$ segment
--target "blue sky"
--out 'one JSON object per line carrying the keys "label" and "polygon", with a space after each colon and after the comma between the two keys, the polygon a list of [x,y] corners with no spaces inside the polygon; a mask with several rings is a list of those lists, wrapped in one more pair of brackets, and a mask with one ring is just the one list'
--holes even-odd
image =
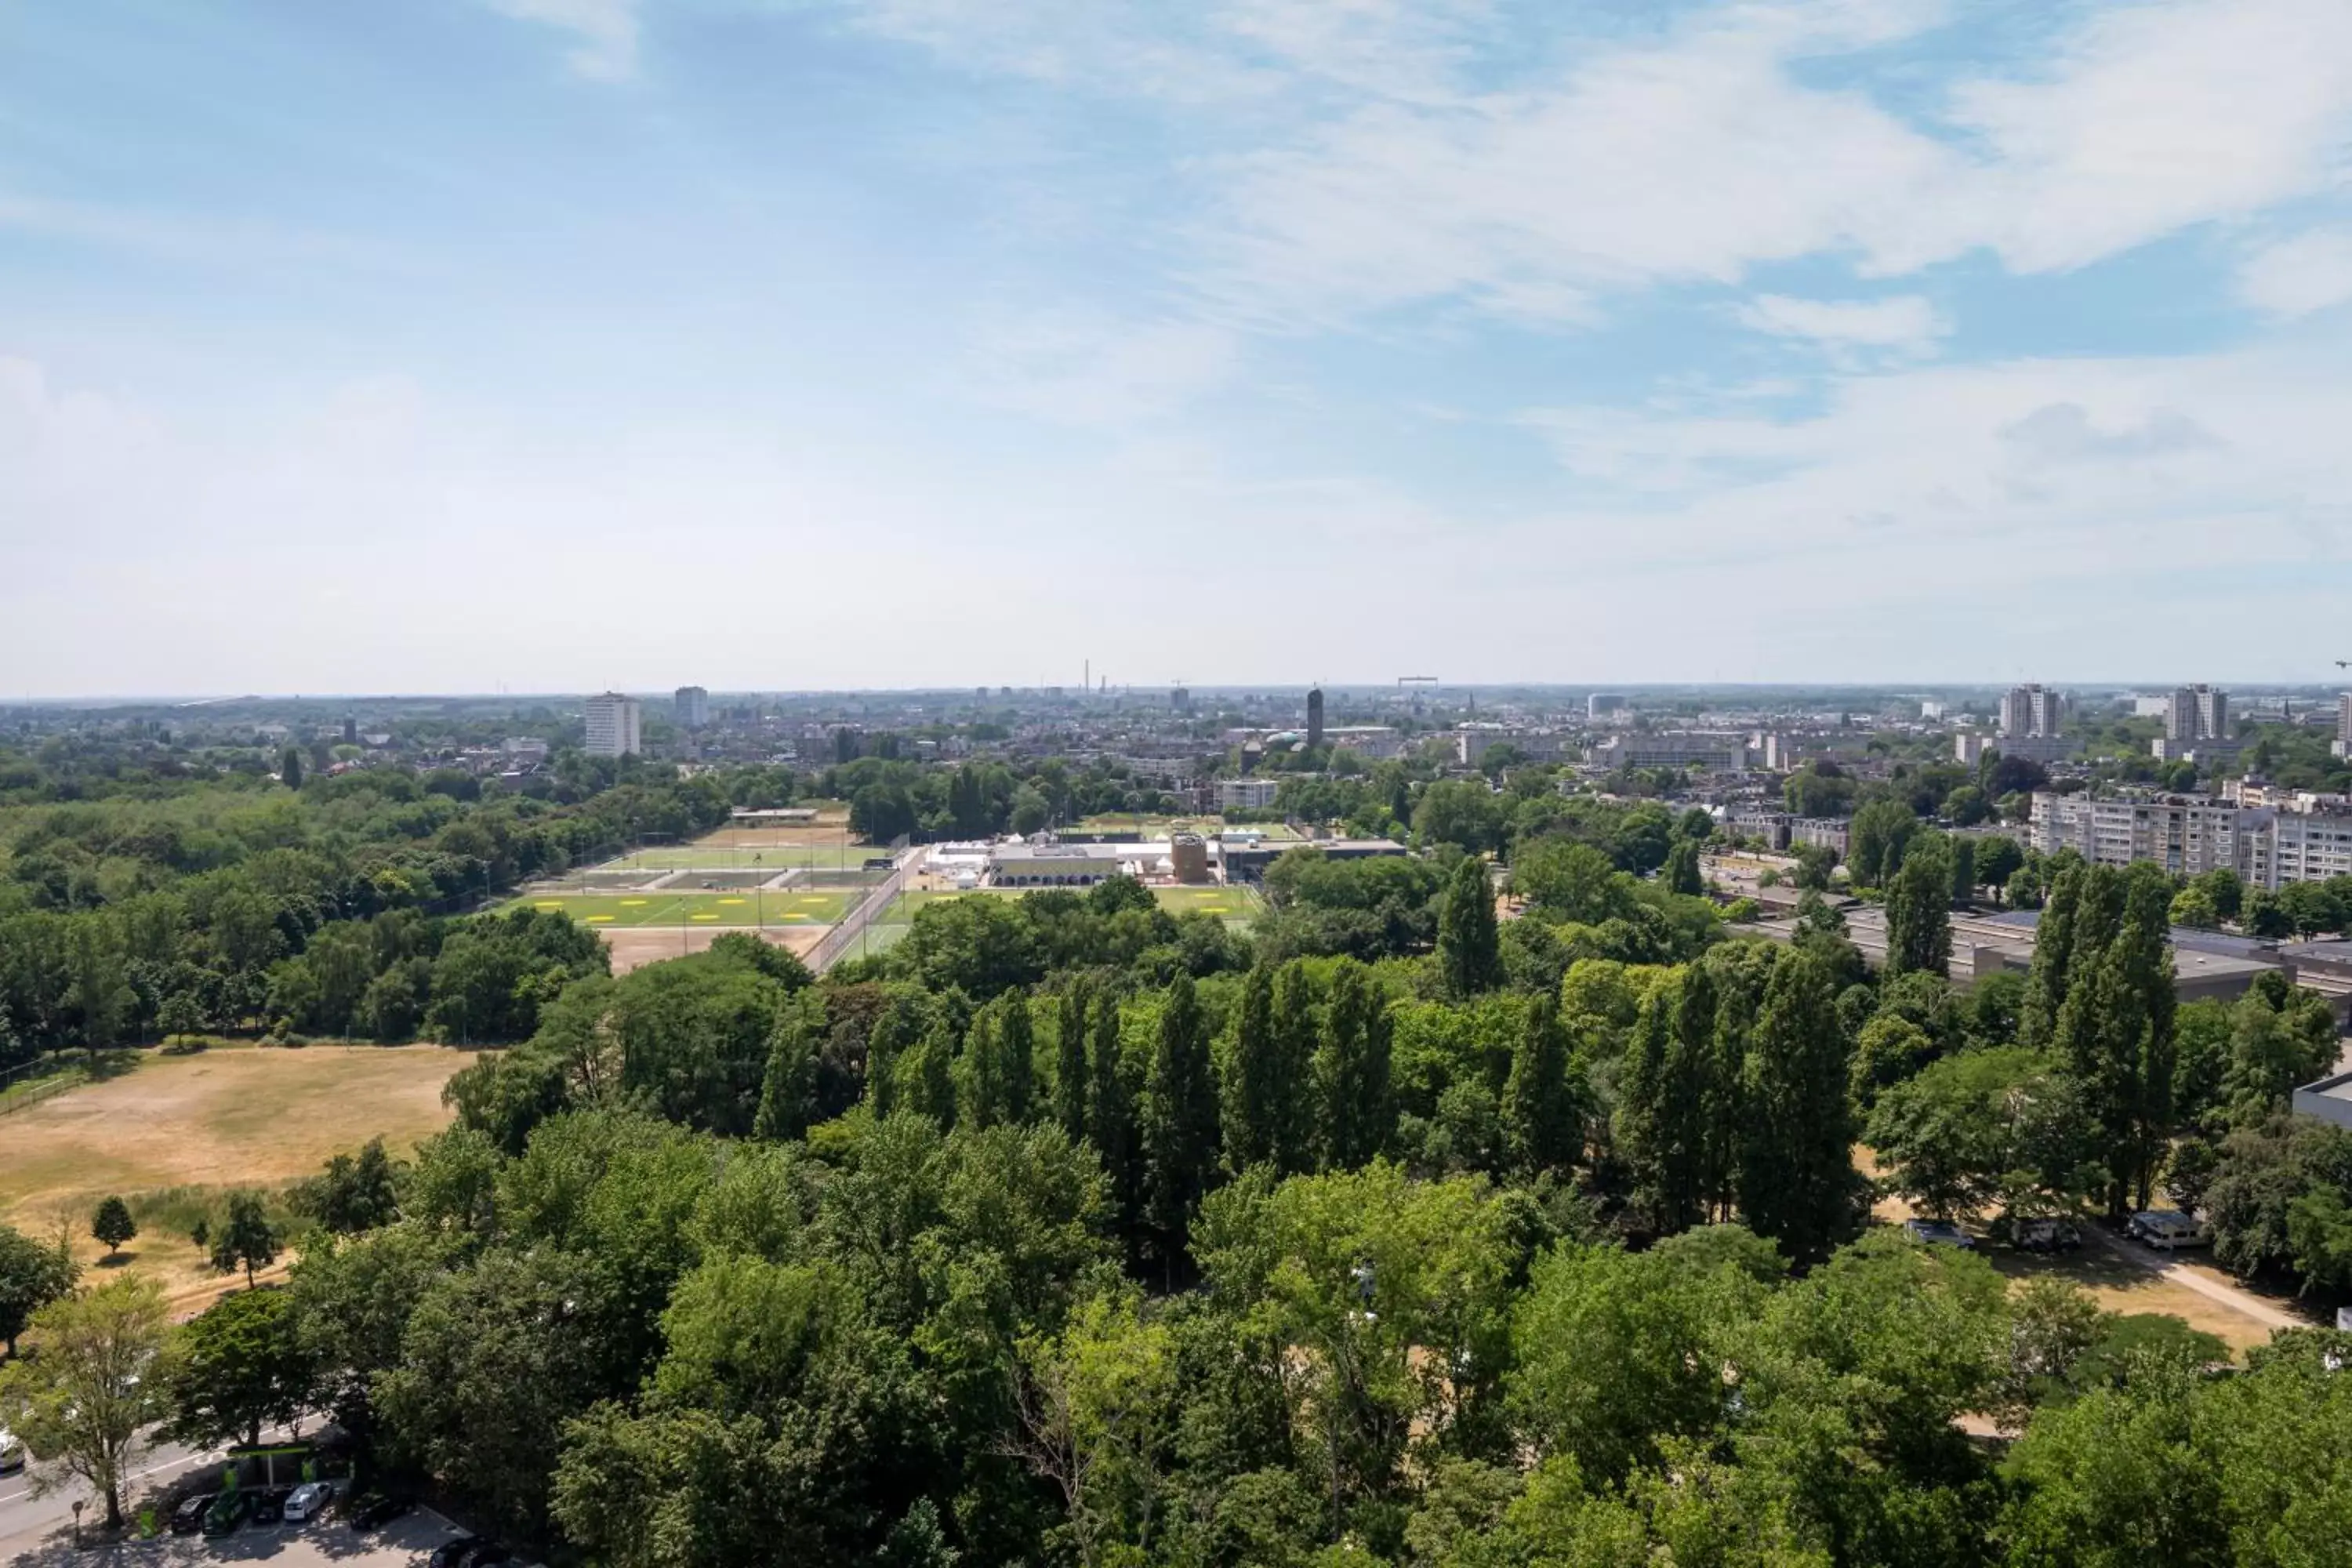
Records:
{"label": "blue sky", "polygon": [[1794,679],[2326,679],[2351,647],[2352,9],[2340,0],[1845,0],[1520,5],[1506,0],[410,0],[369,6],[277,0],[0,0],[0,689],[26,696],[168,691],[815,687],[1074,681],[1081,660],[1127,681]]}

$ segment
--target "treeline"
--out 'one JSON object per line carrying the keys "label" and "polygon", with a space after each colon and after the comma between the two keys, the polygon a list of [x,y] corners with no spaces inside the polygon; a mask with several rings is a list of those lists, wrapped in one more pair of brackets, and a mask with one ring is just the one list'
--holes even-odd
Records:
{"label": "treeline", "polygon": [[1123,765],[1100,758],[1074,772],[1062,758],[1047,758],[1016,768],[1000,762],[971,762],[946,768],[878,754],[844,761],[815,776],[817,794],[850,803],[850,826],[872,843],[886,844],[904,834],[920,842],[1032,833],[1101,813],[1162,814],[1181,810],[1181,803],[1150,780],[1135,776]]}
{"label": "treeline", "polygon": [[[516,883],[655,835],[684,838],[725,822],[732,805],[726,778],[709,773],[688,781],[646,770],[571,805],[505,795],[467,799],[407,773],[387,769],[308,779],[299,790],[205,777],[158,783],[95,799],[0,810],[0,1068],[68,1046],[93,1048],[173,1034],[287,1027],[402,1039],[460,985],[425,981],[457,927],[441,918]],[[530,1030],[525,1007],[508,1009],[509,1025],[472,1038],[516,1038]],[[574,963],[562,939],[548,934],[551,962]],[[465,1017],[487,1016],[469,1002]]]}

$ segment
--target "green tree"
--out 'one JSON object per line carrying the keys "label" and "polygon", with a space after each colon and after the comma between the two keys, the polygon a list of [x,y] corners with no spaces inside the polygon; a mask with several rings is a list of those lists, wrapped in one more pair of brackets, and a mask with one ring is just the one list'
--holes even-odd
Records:
{"label": "green tree", "polygon": [[1144,1200],[1156,1253],[1171,1281],[1184,1258],[1187,1231],[1193,1213],[1213,1180],[1219,1152],[1217,1098],[1205,1021],[1192,978],[1180,974],[1165,994],[1146,1089],[1140,1127]]}
{"label": "green tree", "polygon": [[2014,840],[2004,836],[1984,837],[1976,846],[1975,876],[1979,885],[1992,889],[1998,900],[2011,879],[2024,865],[2024,852]]}
{"label": "green tree", "polygon": [[230,1273],[242,1268],[251,1289],[257,1270],[271,1266],[280,1250],[281,1237],[268,1217],[260,1194],[248,1188],[231,1193],[225,1219],[210,1235],[210,1264],[216,1272]]}
{"label": "green tree", "polygon": [[1020,1346],[1015,1390],[1016,1426],[1009,1445],[1028,1468],[1058,1493],[1078,1563],[1086,1568],[1152,1560],[1170,1500],[1169,1450],[1180,1415],[1177,1341],[1167,1323],[1147,1320],[1135,1292],[1090,1298],[1058,1334],[1032,1336]]}
{"label": "green tree", "polygon": [[1034,1041],[1025,994],[1010,990],[986,1004],[974,1016],[957,1065],[957,1116],[960,1123],[976,1128],[1024,1122],[1028,1118],[1034,1089]]}
{"label": "green tree", "polygon": [[302,1341],[298,1299],[287,1289],[268,1289],[227,1294],[175,1332],[164,1360],[163,1385],[171,1406],[170,1431],[175,1439],[202,1448],[235,1443],[258,1447],[264,1427],[298,1422],[319,1391],[320,1380],[310,1347]]}
{"label": "green tree", "polygon": [[1849,830],[1847,861],[1855,884],[1871,888],[1885,885],[1897,871],[1918,824],[1909,806],[1898,800],[1884,799],[1867,803],[1855,811]]}
{"label": "green tree", "polygon": [[11,1428],[34,1457],[58,1468],[34,1476],[36,1490],[53,1489],[74,1477],[87,1482],[105,1501],[107,1529],[117,1530],[123,1524],[122,1494],[150,1428],[163,1413],[161,1381],[150,1374],[168,1332],[167,1311],[160,1287],[150,1279],[121,1278],[95,1289],[52,1300],[34,1314],[30,1327],[41,1342],[41,1355],[0,1369],[0,1424]]}
{"label": "green tree", "polygon": [[1966,1052],[1937,1061],[1915,1077],[1886,1089],[1871,1112],[1866,1137],[1886,1173],[1885,1185],[1927,1214],[1940,1217],[1969,1216],[1995,1203],[2018,1215],[2061,1213],[2074,1205],[2097,1178],[2093,1152],[2079,1124],[2078,1104],[2068,1084],[2044,1057],[2020,1048],[2003,1047]]}
{"label": "green tree", "polygon": [[2111,1216],[2147,1204],[2170,1132],[2175,994],[2168,941],[2170,881],[2154,866],[2141,865],[2124,879],[2099,867],[2085,880],[2083,904],[2075,914],[2074,955],[2052,1036],[2053,1054],[2081,1087],[2100,1158],[2110,1174],[2106,1205]]}
{"label": "green tree", "polygon": [[1074,1143],[1087,1136],[1089,1071],[1087,1057],[1088,996],[1087,987],[1074,983],[1063,991],[1056,1006],[1055,1068],[1053,1088],[1054,1119]]}
{"label": "green tree", "polygon": [[1284,1174],[1300,1173],[1315,1167],[1319,1102],[1316,1090],[1316,1058],[1319,1034],[1313,984],[1303,963],[1296,962],[1284,965],[1276,977],[1271,1022],[1274,1039],[1275,1162]]}
{"label": "green tree", "polygon": [[1743,1137],[1737,1186],[1741,1215],[1751,1230],[1778,1242],[1798,1261],[1816,1259],[1853,1231],[1858,1220],[1857,1184],[1851,1154],[1856,1133],[1848,1090],[1850,1055],[1836,1013],[1832,977],[1815,955],[1791,948],[1779,955],[1765,992],[1743,1068]]}
{"label": "green tree", "polygon": [[1342,1170],[1364,1164],[1388,1147],[1395,1125],[1395,1110],[1391,1084],[1391,1027],[1385,1003],[1376,983],[1361,964],[1343,961],[1333,971],[1325,1032],[1318,1068],[1323,1100],[1322,1133],[1326,1164]]}
{"label": "green tree", "polygon": [[1706,1148],[1717,1059],[1717,995],[1714,980],[1696,965],[1657,984],[1644,995],[1622,1075],[1616,1121],[1618,1145],[1631,1169],[1643,1207],[1660,1232],[1672,1235],[1705,1219],[1708,1205]]}
{"label": "green tree", "polygon": [[62,1246],[45,1246],[6,1224],[0,1224],[0,1340],[11,1360],[16,1355],[17,1341],[36,1314],[73,1289],[78,1272],[69,1252]]}
{"label": "green tree", "polygon": [[288,790],[299,792],[303,787],[304,765],[300,751],[297,747],[289,746],[283,750],[280,758],[280,780]]}
{"label": "green tree", "polygon": [[1438,954],[1448,994],[1459,1000],[1496,988],[1502,977],[1498,934],[1492,882],[1484,860],[1466,856],[1455,869],[1447,889],[1439,921]]}
{"label": "green tree", "polygon": [[1107,989],[1095,998],[1091,1020],[1090,1081],[1087,1106],[1087,1140],[1095,1148],[1108,1181],[1118,1230],[1132,1249],[1140,1237],[1143,1209],[1143,1174],[1140,1130],[1138,1124],[1134,1093],[1127,1069],[1120,1027],[1120,1006],[1117,995]]}
{"label": "green tree", "polygon": [[354,1234],[389,1224],[398,1215],[401,1168],[390,1158],[380,1137],[365,1143],[356,1155],[339,1153],[330,1158],[320,1174],[299,1185],[294,1195],[296,1208],[317,1220],[323,1228],[335,1234]]}
{"label": "green tree", "polygon": [[1662,874],[1662,879],[1667,890],[1677,895],[1704,896],[1705,885],[1701,868],[1701,846],[1698,841],[1685,837],[1677,840],[1669,851]]}
{"label": "green tree", "polygon": [[99,1205],[93,1215],[91,1236],[107,1247],[110,1258],[115,1256],[122,1245],[135,1237],[138,1228],[127,1204],[120,1195],[109,1195]]}
{"label": "green tree", "polygon": [[1516,1168],[1528,1173],[1564,1170],[1581,1151],[1581,1120],[1568,1074],[1568,1047],[1554,994],[1539,994],[1529,1006],[1513,1053],[1501,1108],[1505,1143]]}
{"label": "green tree", "polygon": [[751,1130],[753,1137],[768,1141],[793,1141],[803,1137],[816,1116],[822,1010],[788,1002],[779,1012],[772,1030],[759,1101]]}
{"label": "green tree", "polygon": [[1286,1086],[1282,1083],[1281,1042],[1276,1031],[1274,999],[1276,982],[1274,969],[1261,963],[1245,976],[1225,1080],[1223,1127],[1227,1162],[1237,1173],[1255,1164],[1276,1162]]}
{"label": "green tree", "polygon": [[1916,971],[1941,975],[1948,970],[1950,952],[1949,905],[1954,875],[1946,841],[1938,836],[1923,836],[1909,847],[1893,875],[1886,900],[1886,972],[1891,977]]}

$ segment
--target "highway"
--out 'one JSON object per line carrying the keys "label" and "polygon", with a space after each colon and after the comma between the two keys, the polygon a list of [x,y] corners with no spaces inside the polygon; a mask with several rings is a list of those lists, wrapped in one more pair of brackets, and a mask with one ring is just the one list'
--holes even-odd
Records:
{"label": "highway", "polygon": [[878,918],[905,888],[916,870],[924,861],[928,853],[926,847],[911,846],[898,854],[889,877],[874,886],[811,951],[806,961],[812,972],[820,974],[851,953],[866,927]]}

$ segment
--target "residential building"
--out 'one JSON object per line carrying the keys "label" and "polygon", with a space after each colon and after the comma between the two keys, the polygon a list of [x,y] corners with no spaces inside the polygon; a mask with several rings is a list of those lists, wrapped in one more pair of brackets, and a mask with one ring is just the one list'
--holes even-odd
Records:
{"label": "residential building", "polygon": [[1308,690],[1307,700],[1307,744],[1311,751],[1324,745],[1325,698],[1320,687]]}
{"label": "residential building", "polygon": [[1621,694],[1595,692],[1588,696],[1587,710],[1588,719],[1600,720],[1625,712],[1629,705],[1627,698]]}
{"label": "residential building", "polygon": [[1278,790],[1278,781],[1272,778],[1240,778],[1216,781],[1216,799],[1219,811],[1248,810],[1255,811],[1271,809]]}
{"label": "residential building", "polygon": [[675,721],[680,728],[691,731],[706,728],[709,721],[709,692],[701,686],[685,686],[677,689],[675,694]]}
{"label": "residential building", "polygon": [[[2017,686],[2005,694],[2000,701],[1999,731],[2003,741],[2029,738],[2055,739],[2060,732],[2063,711],[2062,695],[2037,683]],[[2003,747],[2003,754],[2011,754],[2010,747]]]}
{"label": "residential building", "polygon": [[1589,757],[1592,765],[1609,772],[1620,769],[1697,768],[1707,771],[1737,772],[1748,767],[1748,745],[1744,734],[1689,731],[1685,732],[1620,733],[1590,747]]}
{"label": "residential building", "polygon": [[609,691],[588,699],[585,705],[586,751],[593,755],[614,758],[642,753],[641,727],[641,703],[635,698]]}
{"label": "residential building", "polygon": [[2121,866],[2145,859],[2182,876],[2225,868],[2233,871],[2248,887],[2273,890],[2287,884],[2352,874],[2352,813],[2313,801],[2310,807],[2252,805],[2172,795],[2116,799],[2036,793],[2028,842],[2043,855],[2071,847],[2094,863]]}
{"label": "residential building", "polygon": [[2073,757],[2080,747],[2077,740],[2059,736],[2042,737],[2025,735],[2011,737],[1963,731],[1954,736],[1954,758],[1963,765],[1975,766],[1986,751],[2045,764]]}

